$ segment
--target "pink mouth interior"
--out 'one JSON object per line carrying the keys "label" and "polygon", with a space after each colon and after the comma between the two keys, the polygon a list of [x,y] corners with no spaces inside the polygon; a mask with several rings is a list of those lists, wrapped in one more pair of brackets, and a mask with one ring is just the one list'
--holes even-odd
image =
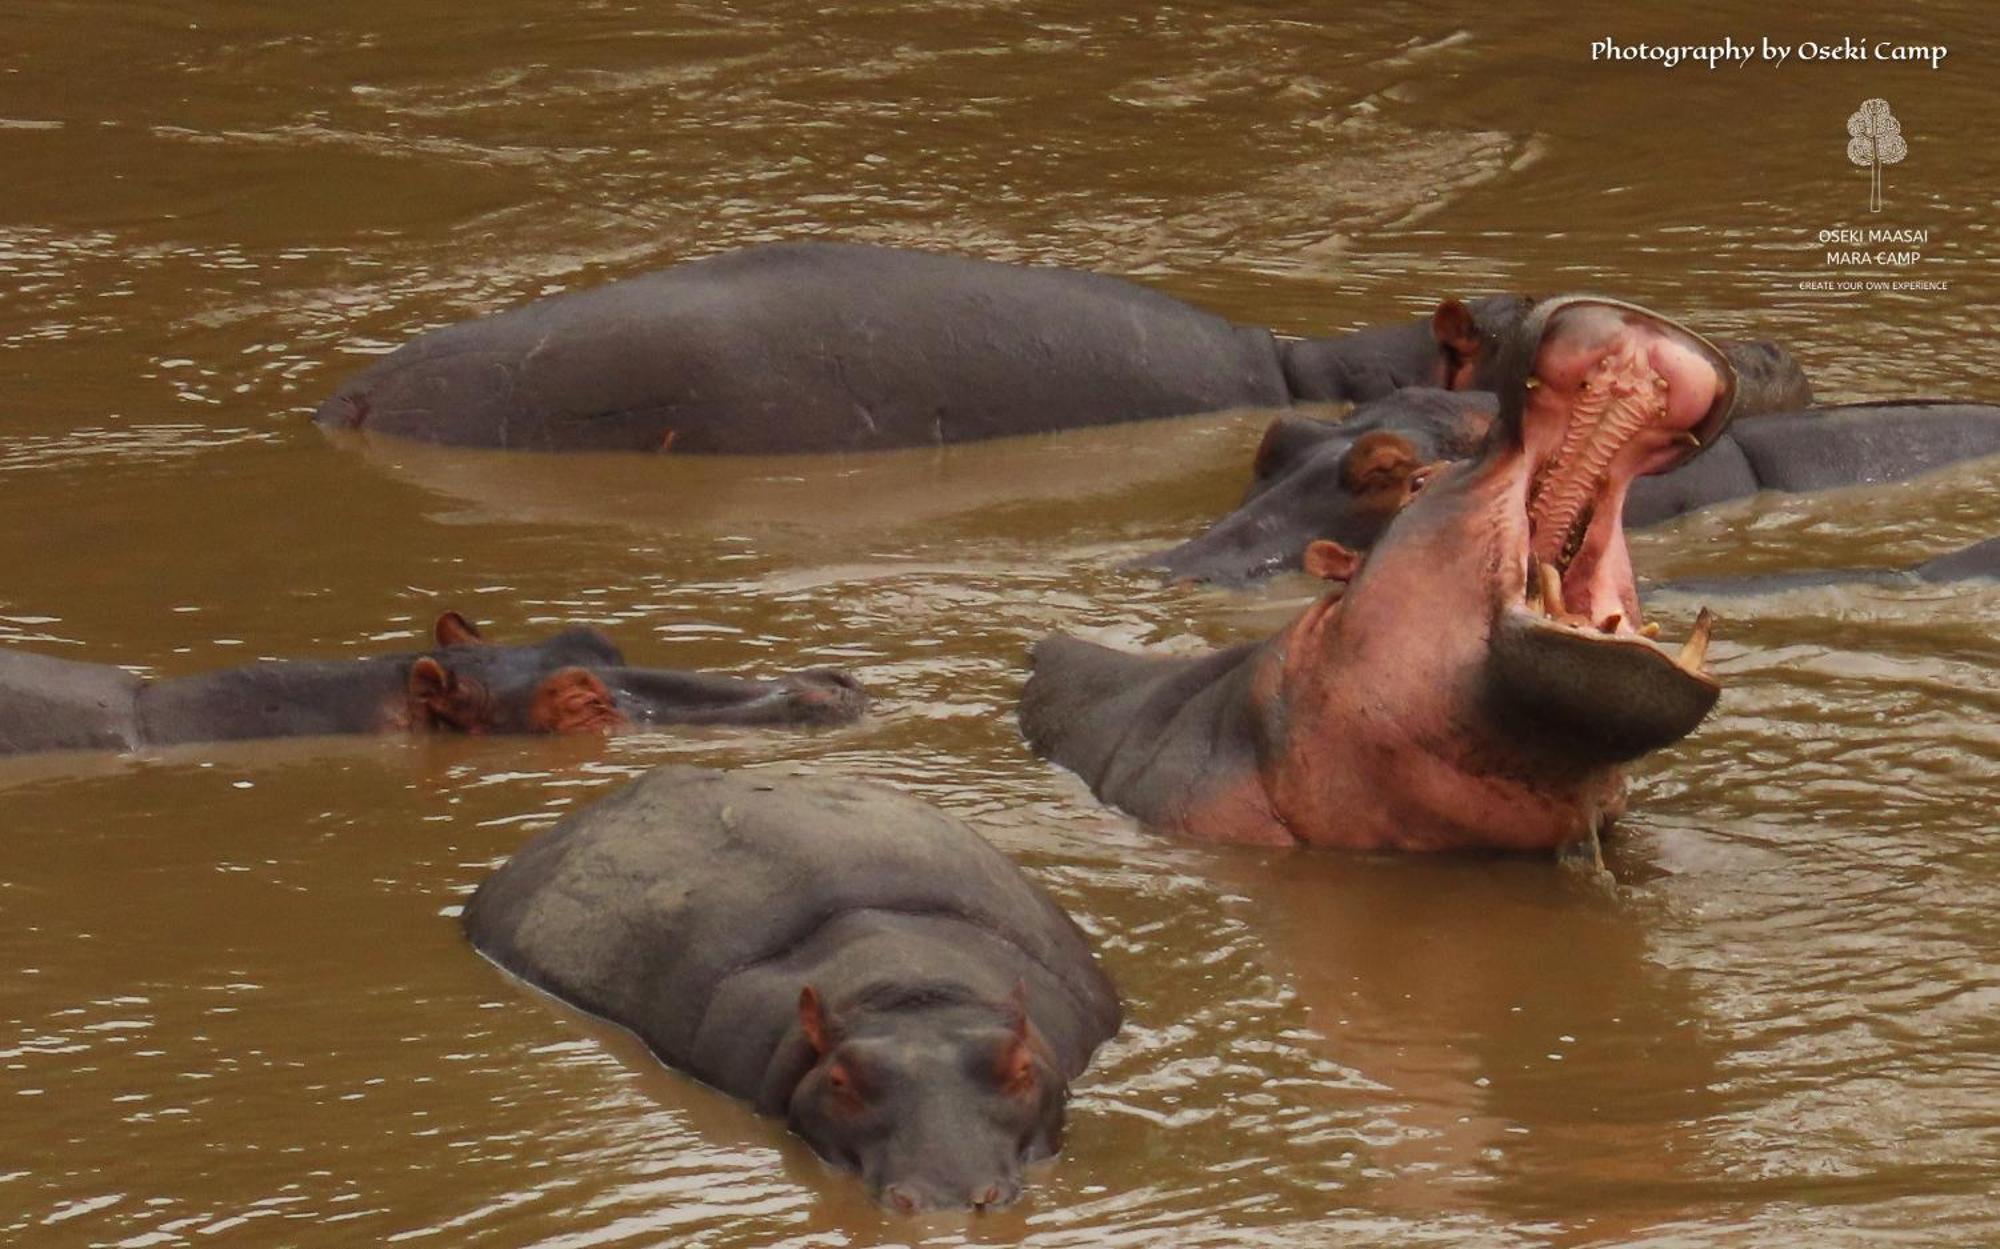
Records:
{"label": "pink mouth interior", "polygon": [[[1683,335],[1626,309],[1588,305],[1564,311],[1539,348],[1522,423],[1523,440],[1532,468],[1528,497],[1529,547],[1533,561],[1556,568],[1561,578],[1561,615],[1612,634],[1637,632],[1640,624],[1636,588],[1622,529],[1622,509],[1632,479],[1668,468],[1689,454],[1693,431],[1704,422],[1722,390],[1722,380],[1701,350]],[[1527,592],[1536,595],[1536,578],[1531,574]]]}

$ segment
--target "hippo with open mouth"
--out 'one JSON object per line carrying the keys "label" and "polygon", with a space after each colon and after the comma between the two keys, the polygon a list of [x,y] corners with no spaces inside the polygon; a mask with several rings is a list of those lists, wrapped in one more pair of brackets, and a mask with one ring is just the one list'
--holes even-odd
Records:
{"label": "hippo with open mouth", "polygon": [[[1499,408],[1498,397],[1489,393],[1412,387],[1365,404],[1333,422],[1285,411],[1272,420],[1253,458],[1251,482],[1241,504],[1202,533],[1168,550],[1132,559],[1127,567],[1160,569],[1169,580],[1239,585],[1301,566],[1315,539],[1329,539],[1357,551],[1370,545],[1438,462],[1467,458],[1479,450]],[[1769,410],[1738,386],[1737,422],[1700,458],[1673,471],[1635,481],[1625,501],[1624,521],[1633,528],[1662,523],[1694,510],[1742,499],[1762,491],[1807,492],[1902,479],[2000,453],[2000,405],[1926,398]],[[1744,353],[1723,348],[1742,377]]]}
{"label": "hippo with open mouth", "polygon": [[1641,614],[1623,529],[1623,500],[1634,479],[1671,470],[1717,439],[1734,410],[1737,378],[1727,359],[1707,340],[1645,309],[1608,299],[1573,295],[1541,303],[1511,332],[1498,361],[1499,414],[1478,456],[1438,472],[1397,516],[1340,596],[1328,594],[1272,638],[1197,657],[1158,658],[1121,653],[1059,634],[1037,644],[1019,716],[1031,747],[1081,775],[1099,796],[1163,830],[1210,840],[1377,849],[1555,850],[1599,833],[1623,808],[1622,764],[1685,737],[1714,706],[1720,686],[1702,670],[1711,621],[1705,610],[1679,654],[1657,645]]}

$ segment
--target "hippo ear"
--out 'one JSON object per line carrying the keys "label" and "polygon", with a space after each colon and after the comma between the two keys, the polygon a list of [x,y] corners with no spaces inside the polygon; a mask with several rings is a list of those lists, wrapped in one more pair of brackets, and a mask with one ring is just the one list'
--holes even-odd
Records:
{"label": "hippo ear", "polygon": [[530,712],[530,723],[537,732],[572,733],[610,730],[624,722],[611,692],[595,674],[581,666],[560,669],[543,680],[536,690]]}
{"label": "hippo ear", "polygon": [[1440,302],[1430,319],[1434,339],[1449,360],[1458,363],[1473,359],[1480,353],[1482,343],[1473,315],[1467,305],[1460,299],[1453,297]]}
{"label": "hippo ear", "polygon": [[1420,466],[1414,445],[1398,434],[1380,430],[1361,435],[1341,459],[1340,474],[1342,484],[1355,495],[1381,491],[1400,491],[1411,476]]}
{"label": "hippo ear", "polygon": [[410,726],[415,729],[433,729],[441,724],[450,725],[454,723],[450,714],[457,683],[456,675],[432,657],[424,656],[413,662],[406,678],[406,703]]}
{"label": "hippo ear", "polygon": [[1309,544],[1302,558],[1303,570],[1309,575],[1319,579],[1334,582],[1349,582],[1360,568],[1362,557],[1350,549],[1331,539],[1317,539]]}
{"label": "hippo ear", "polygon": [[838,1024],[826,1010],[816,989],[809,984],[801,988],[797,1009],[799,1026],[808,1043],[817,1055],[824,1056],[837,1044],[839,1037]]}
{"label": "hippo ear", "polygon": [[1018,979],[1005,1004],[1010,1037],[999,1057],[996,1073],[1002,1086],[1011,1093],[1025,1093],[1036,1085],[1035,1051],[1036,1041],[1032,1033],[1029,1016],[1025,980]]}
{"label": "hippo ear", "polygon": [[1338,427],[1330,422],[1289,414],[1276,417],[1267,428],[1253,458],[1253,479],[1260,482],[1286,472],[1310,450],[1338,434]]}
{"label": "hippo ear", "polygon": [[446,611],[437,618],[434,627],[434,636],[438,647],[488,644],[479,630],[465,617],[457,611]]}

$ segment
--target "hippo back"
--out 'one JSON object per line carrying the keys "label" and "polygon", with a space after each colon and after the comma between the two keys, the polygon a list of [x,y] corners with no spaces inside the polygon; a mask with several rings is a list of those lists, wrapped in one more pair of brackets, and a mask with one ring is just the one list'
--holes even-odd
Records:
{"label": "hippo back", "polygon": [[[950,976],[970,963],[1000,964],[987,988],[1002,997],[1018,978],[1028,991],[1029,1012],[1071,1078],[1118,1025],[1117,999],[1076,926],[1038,886],[962,823],[914,799],[860,783],[666,766],[537,836],[479,888],[464,915],[473,946],[526,981],[637,1033],[663,1060],[739,1097],[759,1098],[759,1083],[793,1021],[800,985],[832,977]],[[849,967],[830,966],[825,956],[844,954]]]}
{"label": "hippo back", "polygon": [[848,451],[939,444],[1287,401],[1288,393],[1270,332],[1238,326],[1145,287],[1102,275],[865,245],[806,242],[756,247],[695,261],[423,334],[369,368],[320,406],[318,422],[450,444],[545,450],[622,450],[754,454]]}
{"label": "hippo back", "polygon": [[65,660],[23,651],[0,649],[0,755],[45,751],[98,749],[131,750],[139,744],[135,699],[144,682],[114,666]]}
{"label": "hippo back", "polygon": [[1967,460],[2000,453],[2000,406],[1944,401],[1906,400],[1893,402],[1839,405],[1741,423],[1731,430],[1763,489],[1793,492],[1899,480]]}

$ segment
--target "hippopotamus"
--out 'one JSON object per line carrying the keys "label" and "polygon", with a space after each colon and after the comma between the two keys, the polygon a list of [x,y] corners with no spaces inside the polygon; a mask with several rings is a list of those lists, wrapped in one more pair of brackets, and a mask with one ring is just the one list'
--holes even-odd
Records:
{"label": "hippopotamus", "polygon": [[1499,410],[1477,456],[1438,470],[1391,523],[1339,595],[1329,592],[1273,637],[1196,656],[1132,655],[1059,634],[1036,643],[1018,716],[1029,744],[1150,827],[1197,838],[1263,844],[1303,843],[1361,849],[1546,851],[1591,844],[1623,808],[1622,765],[1691,733],[1713,706],[1720,686],[1703,668],[1712,619],[1704,610],[1678,653],[1657,644],[1641,613],[1621,516],[1633,480],[1674,469],[1719,439],[1736,400],[1733,368],[1711,343],[1657,314],[1619,301],[1572,295],[1541,303],[1511,333],[1498,362]]}
{"label": "hippopotamus", "polygon": [[538,835],[477,889],[462,918],[473,947],[528,983],[635,1033],[662,1062],[778,1117],[830,1163],[858,1173],[878,1200],[896,1211],[1004,1206],[1020,1193],[1022,1167],[1059,1150],[1069,1083],[1121,1024],[1121,1005],[1081,932],[1044,890],[961,822],[911,797],[862,783],[664,766]]}
{"label": "hippopotamus", "polygon": [[667,724],[834,725],[860,717],[867,698],[853,678],[833,669],[813,669],[771,680],[628,666],[616,645],[595,630],[578,627],[533,644],[491,645],[463,615],[447,611],[434,624],[434,650],[342,660],[279,660],[166,680],[146,680],[113,666],[0,650],[0,755],[62,750],[133,750],[198,742],[341,734],[452,732],[471,734],[596,732]]}
{"label": "hippopotamus", "polygon": [[[1519,297],[1447,298],[1422,320],[1327,338],[1302,340],[1235,323],[1138,284],[1099,274],[860,244],[798,242],[750,247],[424,333],[349,380],[316,410],[320,425],[453,445],[526,449],[760,454],[856,451],[942,444],[1243,407],[1288,405],[1301,400],[1365,400],[1410,385],[1489,387],[1493,346],[1526,306]],[[1804,375],[1782,350],[1768,344],[1770,368],[1804,385]]]}
{"label": "hippopotamus", "polygon": [[[1653,583],[1652,590],[1711,596],[1738,596],[1844,584],[1905,585],[1938,584],[1963,581],[2000,579],[2000,535],[1984,540],[1906,568],[1845,568],[1791,571],[1730,577],[1686,578]],[[1329,562],[1338,557],[1330,551],[1318,557]]]}
{"label": "hippopotamus", "polygon": [[[1474,454],[1500,406],[1494,394],[1409,388],[1357,408],[1343,420],[1328,422],[1289,413],[1276,413],[1252,462],[1252,481],[1241,505],[1195,538],[1163,552],[1130,561],[1132,566],[1161,568],[1170,579],[1238,584],[1297,567],[1314,539],[1329,539],[1355,551],[1365,550],[1424,479],[1426,466]],[[1785,412],[1744,412],[1709,452],[1677,470],[1633,482],[1625,503],[1625,525],[1637,528],[1764,490],[1799,492],[1902,479],[1972,458],[2000,453],[2000,406],[1915,399],[1825,406]]]}

